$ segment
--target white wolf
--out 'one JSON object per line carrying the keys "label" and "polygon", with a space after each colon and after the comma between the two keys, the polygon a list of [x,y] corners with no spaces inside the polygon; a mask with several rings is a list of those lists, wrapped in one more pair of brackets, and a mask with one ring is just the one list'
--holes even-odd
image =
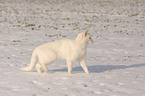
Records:
{"label": "white wolf", "polygon": [[79,61],[83,69],[84,69],[85,73],[89,73],[89,72],[85,63],[85,58],[87,45],[89,42],[93,42],[91,38],[92,37],[88,35],[88,30],[85,32],[79,33],[76,38],[75,40],[67,39],[57,40],[53,42],[48,43],[38,46],[33,52],[31,59],[30,65],[28,67],[22,68],[19,70],[28,71],[32,70],[32,69],[35,64],[36,59],[38,56],[38,63],[36,65],[36,69],[38,73],[39,73],[43,72],[39,69],[43,68],[45,72],[49,72],[48,71],[46,64],[47,65],[53,62],[54,61],[58,60],[63,59],[67,61],[68,69],[68,73],[71,74],[72,72],[72,65],[75,60]]}

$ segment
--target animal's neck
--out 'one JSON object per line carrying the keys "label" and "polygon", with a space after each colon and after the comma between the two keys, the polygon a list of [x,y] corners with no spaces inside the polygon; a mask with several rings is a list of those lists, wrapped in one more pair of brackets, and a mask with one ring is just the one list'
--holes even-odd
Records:
{"label": "animal's neck", "polygon": [[81,38],[76,38],[76,40],[75,40],[77,44],[79,44],[80,47],[86,49],[87,45],[87,41],[86,43],[85,41],[80,39]]}

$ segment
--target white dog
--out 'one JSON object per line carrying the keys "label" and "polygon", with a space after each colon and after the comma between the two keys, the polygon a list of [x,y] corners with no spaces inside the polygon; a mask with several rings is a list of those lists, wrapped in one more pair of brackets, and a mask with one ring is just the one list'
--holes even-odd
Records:
{"label": "white dog", "polygon": [[89,72],[85,63],[85,58],[87,45],[89,42],[93,42],[91,38],[88,34],[88,30],[85,32],[79,33],[76,38],[75,40],[66,39],[58,40],[38,46],[34,51],[32,55],[30,65],[28,67],[22,68],[20,69],[24,71],[28,71],[32,70],[32,69],[35,64],[36,59],[38,56],[38,61],[36,65],[36,69],[38,73],[41,73],[41,67],[43,68],[45,72],[49,72],[48,71],[46,64],[47,65],[53,62],[54,61],[62,59],[67,61],[68,69],[68,73],[71,74],[72,72],[72,65],[75,60],[78,60],[83,69],[84,69],[85,73],[89,73]]}

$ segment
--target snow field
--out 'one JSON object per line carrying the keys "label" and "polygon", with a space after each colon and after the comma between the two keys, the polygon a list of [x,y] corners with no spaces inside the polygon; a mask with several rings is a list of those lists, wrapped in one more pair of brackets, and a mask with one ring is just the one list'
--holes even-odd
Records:
{"label": "snow field", "polygon": [[[0,95],[5,96],[74,96],[141,96],[145,96],[145,50],[145,6],[145,0],[120,0],[122,1],[114,0],[87,0],[83,1],[73,0],[27,0],[1,0],[0,3],[0,61],[0,73],[1,71],[0,79]],[[55,40],[67,38],[70,39],[75,39],[75,36],[80,32],[87,31],[85,30],[90,29],[90,33],[94,41],[94,44],[90,44],[88,48],[86,60],[90,74],[85,74],[80,65],[76,62],[74,63],[73,72],[72,76],[67,74],[67,66],[65,61],[57,61],[50,65],[48,65],[49,73],[37,74],[35,68],[30,72],[23,72],[18,69],[20,68],[29,65],[30,60],[32,52],[36,46]]]}

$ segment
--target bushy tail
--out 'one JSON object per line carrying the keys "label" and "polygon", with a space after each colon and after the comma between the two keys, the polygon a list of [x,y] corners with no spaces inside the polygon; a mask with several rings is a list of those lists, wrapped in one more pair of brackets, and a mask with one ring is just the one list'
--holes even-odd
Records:
{"label": "bushy tail", "polygon": [[28,71],[32,70],[32,69],[35,64],[36,59],[37,57],[37,55],[36,48],[32,54],[30,65],[28,67],[20,68],[20,70],[24,71]]}

